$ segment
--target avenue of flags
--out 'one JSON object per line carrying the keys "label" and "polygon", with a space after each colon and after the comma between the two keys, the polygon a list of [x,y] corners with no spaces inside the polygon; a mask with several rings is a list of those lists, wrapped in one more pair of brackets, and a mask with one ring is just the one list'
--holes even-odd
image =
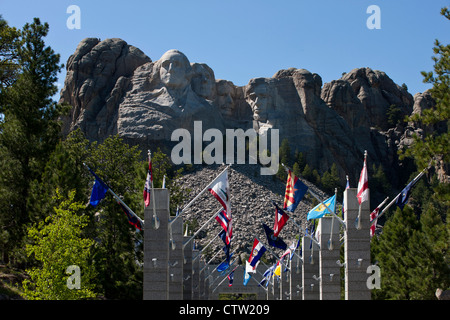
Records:
{"label": "avenue of flags", "polygon": [[[293,241],[289,247],[280,236],[284,227],[290,222],[300,227],[289,215],[295,211],[307,192],[308,192],[320,202],[307,213],[307,221],[319,219],[328,214],[337,219],[346,228],[345,224],[336,214],[336,194],[322,201],[316,194],[289,169],[285,167],[287,174],[284,202],[282,208],[272,199],[273,209],[273,229],[265,223],[260,223],[268,242],[264,243],[255,237],[249,258],[245,263],[244,285],[246,285],[256,271],[261,259],[266,252],[270,252],[276,259],[276,263],[268,268],[262,275],[262,280],[258,281],[261,286],[267,287],[271,277],[276,276],[280,277],[283,270],[290,270],[285,261],[292,258],[299,245],[299,241]],[[234,272],[238,266],[232,267],[239,258],[232,260],[233,254],[231,247],[233,234],[232,229],[231,200],[228,171],[229,165],[224,170],[185,206],[181,211],[177,210],[176,220],[181,217],[183,212],[202,194],[207,191],[217,200],[221,207],[183,246],[193,239],[211,220],[215,219],[222,229],[217,236],[222,239],[225,258],[215,269],[229,281],[229,287],[233,284]],[[105,198],[107,193],[110,192],[127,218],[128,222],[138,230],[143,230],[144,221],[132,211],[92,169],[86,166],[95,179],[92,189],[90,200],[90,204],[95,207]],[[418,174],[382,211],[382,208],[389,198],[389,196],[370,213],[370,236],[374,235],[378,220],[394,202],[402,210],[409,198],[412,189],[427,169]],[[357,191],[357,198],[359,205],[359,214],[356,222],[360,221],[361,207],[362,203],[369,200],[367,161],[367,152],[365,152],[363,166],[360,174]],[[151,154],[149,151],[149,164],[146,178],[143,189],[143,198],[144,206],[149,207],[152,201],[154,207],[153,180]],[[280,249],[284,253],[279,257],[269,247]],[[313,239],[313,230],[307,230],[303,234]],[[347,176],[346,189],[350,188]],[[344,214],[344,206],[342,206],[342,218]],[[156,213],[154,209],[154,218],[156,219]]]}

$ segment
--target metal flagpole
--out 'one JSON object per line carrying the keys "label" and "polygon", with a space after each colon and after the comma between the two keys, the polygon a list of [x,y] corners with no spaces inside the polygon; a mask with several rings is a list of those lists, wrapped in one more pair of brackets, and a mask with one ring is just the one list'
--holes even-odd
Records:
{"label": "metal flagpole", "polygon": [[[359,202],[359,207],[357,219],[356,219],[355,223],[357,230],[360,230],[361,228],[360,216],[361,216],[361,207],[362,201],[360,204]],[[364,165],[366,166],[366,170],[367,170],[367,166],[366,162],[367,156],[367,150],[365,150],[364,157]]]}
{"label": "metal flagpole", "polygon": [[[372,222],[371,225],[379,218],[384,214],[386,210],[390,208],[391,205],[395,203],[402,193],[401,191],[383,210],[381,212]],[[427,167],[414,178],[410,183],[412,183],[414,180],[414,183],[422,177],[425,172],[428,168],[429,167]]]}
{"label": "metal flagpole", "polygon": [[213,292],[226,280],[228,276],[236,270],[239,266],[238,264],[234,269],[227,274],[223,279],[212,291]]}
{"label": "metal flagpole", "polygon": [[[229,265],[230,269],[238,259],[239,258],[235,258]],[[210,287],[214,284],[216,280],[220,278],[220,273],[219,276],[213,280],[213,281],[210,285]],[[216,269],[217,271],[217,266],[211,273],[212,276],[212,274]],[[224,271],[226,271],[225,269]]]}
{"label": "metal flagpole", "polygon": [[[259,284],[261,283],[257,281],[259,280],[257,280],[252,276],[251,275],[249,276],[255,280],[253,281],[255,281]],[[267,292],[268,289],[263,287],[263,286],[260,285],[261,289],[262,288]],[[257,271],[260,275],[264,277],[259,271]],[[241,266],[244,268],[244,274],[245,272],[245,266]]]}
{"label": "metal flagpole", "polygon": [[[334,220],[334,216],[332,216],[331,228],[330,235],[327,245],[327,246],[329,250],[333,250],[332,239],[333,234]],[[337,196],[337,188],[335,188],[335,199]],[[335,205],[335,209],[336,211],[336,207]]]}
{"label": "metal flagpole", "polygon": [[[157,217],[156,210],[156,203],[154,193],[154,189],[153,178],[152,176],[151,183],[151,199],[153,210],[153,216],[152,221],[154,230],[159,228],[160,224],[159,218]],[[148,150],[149,162],[150,164],[151,160],[151,152],[152,151]]]}
{"label": "metal flagpole", "polygon": [[220,208],[215,214],[208,219],[208,221],[203,224],[194,234],[194,235],[189,238],[183,245],[183,250],[187,244],[196,236],[197,236],[202,229],[213,219],[224,209],[222,208]]}
{"label": "metal flagpole", "polygon": [[[143,220],[128,207],[122,200],[122,199],[115,194],[112,189],[108,186],[108,190],[107,191],[111,193],[115,199],[121,203],[130,213],[138,219],[142,226],[144,226],[144,220]],[[91,171],[92,171],[89,167],[89,166],[84,163],[82,164]]]}
{"label": "metal flagpole", "polygon": [[212,181],[198,194],[179,212],[178,216],[169,223],[172,223],[181,216],[182,216],[183,212],[187,209],[206,191],[207,191],[210,186],[215,183],[218,178],[227,170],[231,167],[231,164],[229,164],[220,174],[216,176],[216,178]]}
{"label": "metal flagpole", "polygon": [[[323,205],[329,213],[336,217],[340,223],[344,226],[344,229],[346,229],[346,226],[344,221],[340,218],[333,212],[330,210],[328,206],[324,204],[316,194],[312,191],[311,191],[309,187],[308,187],[307,191]],[[293,171],[285,165],[285,164],[282,163],[281,165],[285,168],[286,172],[288,170]]]}
{"label": "metal flagpole", "polygon": [[220,233],[218,233],[207,245],[202,248],[202,249],[196,257],[192,259],[193,261],[197,259],[208,246],[218,237]]}
{"label": "metal flagpole", "polygon": [[[389,198],[390,197],[386,197],[376,208],[381,209],[381,208],[386,202]],[[371,222],[371,226],[373,226],[373,224],[376,224],[377,218],[378,216],[374,218]]]}
{"label": "metal flagpole", "polygon": [[277,260],[281,262],[284,266],[285,265],[288,270],[290,270],[289,266],[288,266],[282,261],[280,261],[280,258],[279,258],[277,254],[276,254],[266,245],[256,237],[255,237],[258,241],[262,243],[266,248],[276,259]]}
{"label": "metal flagpole", "polygon": [[320,247],[320,245],[318,241],[311,237],[311,235],[307,234],[305,230],[296,222],[294,218],[292,219],[288,219],[288,221],[292,221],[292,223],[294,223],[300,230],[301,231],[303,232],[304,236],[309,238],[313,241]]}
{"label": "metal flagpole", "polygon": [[197,199],[206,191],[207,191],[210,186],[215,183],[218,178],[226,171],[227,171],[230,166],[231,168],[231,164],[230,164],[211,182],[193,199],[183,208],[180,214],[182,213],[193,204],[193,202]]}

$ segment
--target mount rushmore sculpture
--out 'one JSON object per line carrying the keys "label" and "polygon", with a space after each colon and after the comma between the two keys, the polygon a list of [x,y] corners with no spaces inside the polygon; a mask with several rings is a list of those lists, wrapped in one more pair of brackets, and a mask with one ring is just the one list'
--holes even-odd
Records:
{"label": "mount rushmore sculpture", "polygon": [[[63,121],[65,135],[76,128],[81,129],[89,140],[101,141],[110,135],[118,134],[127,142],[149,148],[172,145],[171,134],[175,129],[184,128],[192,132],[194,121],[202,121],[203,129],[214,128],[221,130],[241,128],[245,130],[252,128],[261,133],[277,128],[281,139],[289,139],[292,152],[296,150],[303,153],[308,164],[324,173],[336,162],[342,180],[349,174],[354,185],[360,172],[364,149],[368,151],[370,162],[382,165],[389,172],[398,166],[397,148],[413,128],[406,128],[403,124],[390,128],[387,119],[388,108],[393,105],[399,108],[402,116],[411,114],[416,99],[404,89],[395,83],[383,72],[365,68],[354,69],[343,75],[341,79],[323,84],[320,76],[303,69],[292,68],[278,71],[272,78],[252,78],[246,86],[235,86],[231,81],[215,79],[214,71],[204,63],[191,63],[183,53],[177,50],[170,50],[163,54],[159,60],[153,61],[140,50],[119,39],[107,39],[103,41],[93,38],[88,38],[81,41],[73,55],[67,61],[67,74],[59,103],[66,103],[72,106],[70,113]],[[422,94],[417,94],[417,99],[423,104]]]}

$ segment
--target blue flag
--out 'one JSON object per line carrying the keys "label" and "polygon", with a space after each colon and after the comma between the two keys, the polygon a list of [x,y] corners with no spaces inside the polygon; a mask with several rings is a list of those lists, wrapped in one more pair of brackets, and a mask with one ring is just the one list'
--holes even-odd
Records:
{"label": "blue flag", "polygon": [[91,193],[90,204],[93,206],[97,206],[100,201],[104,198],[109,188],[89,167],[89,170],[91,173],[95,178],[95,182]]}
{"label": "blue flag", "polygon": [[219,234],[219,236],[223,241],[225,245],[223,248],[224,252],[226,256],[226,259],[229,263],[230,259],[230,244],[227,244],[226,239],[226,234],[225,230],[222,230]]}
{"label": "blue flag", "polygon": [[[329,214],[331,210],[334,214],[335,210],[336,200],[336,194],[328,199],[323,202],[323,204],[321,203],[315,207],[309,212],[307,216],[307,220],[322,218],[325,214]],[[327,207],[329,208],[327,210],[326,206]]]}
{"label": "blue flag", "polygon": [[275,237],[274,234],[273,230],[265,224],[264,223],[262,224],[269,244],[270,245],[277,248],[281,249],[286,250],[287,246],[287,244],[279,237]]}
{"label": "blue flag", "polygon": [[402,191],[399,197],[398,197],[396,201],[396,205],[402,210],[408,201],[411,191],[412,188],[418,180],[412,180]]}

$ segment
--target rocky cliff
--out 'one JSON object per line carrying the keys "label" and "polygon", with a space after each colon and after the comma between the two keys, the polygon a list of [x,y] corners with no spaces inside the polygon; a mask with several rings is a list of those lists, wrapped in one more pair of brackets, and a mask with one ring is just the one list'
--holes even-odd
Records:
{"label": "rocky cliff", "polygon": [[382,164],[387,174],[394,173],[398,166],[397,150],[418,129],[389,123],[388,109],[394,105],[400,117],[429,106],[433,101],[425,94],[412,95],[395,83],[383,72],[365,68],[354,69],[343,75],[340,79],[323,84],[320,76],[307,70],[292,68],[278,71],[272,78],[252,78],[246,86],[235,86],[231,81],[215,79],[214,71],[204,63],[191,63],[184,54],[176,50],[167,51],[158,61],[153,61],[141,51],[120,39],[103,40],[88,38],[80,42],[75,52],[67,61],[67,75],[60,102],[72,105],[71,114],[64,119],[64,132],[67,133],[76,128],[81,128],[88,139],[101,141],[111,134],[118,134],[130,143],[141,145],[144,149],[172,145],[170,138],[174,129],[185,128],[192,133],[194,120],[202,121],[204,131],[209,128],[216,128],[223,132],[227,128],[253,128],[260,133],[272,129],[279,129],[280,141],[285,138],[289,140],[292,152],[298,150],[305,155],[308,164],[323,173],[336,163],[342,180],[349,174],[352,186],[356,184],[361,168],[364,150],[368,151],[370,163]]}

